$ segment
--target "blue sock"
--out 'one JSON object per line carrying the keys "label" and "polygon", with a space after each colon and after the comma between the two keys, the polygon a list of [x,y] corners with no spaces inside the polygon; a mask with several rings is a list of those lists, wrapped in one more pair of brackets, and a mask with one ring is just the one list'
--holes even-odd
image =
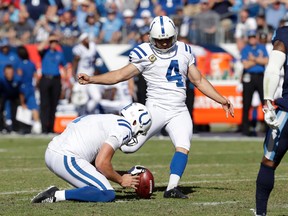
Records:
{"label": "blue sock", "polygon": [[181,177],[185,169],[188,159],[188,155],[181,152],[178,152],[176,151],[172,159],[170,166],[170,174],[175,174]]}
{"label": "blue sock", "polygon": [[101,190],[95,187],[91,186],[84,186],[86,187],[67,190],[65,192],[65,196],[66,200],[71,200],[89,202],[110,202],[114,200],[115,198],[115,191],[113,190]]}
{"label": "blue sock", "polygon": [[269,196],[274,186],[274,183],[275,169],[271,167],[269,167],[261,163],[260,170],[259,168],[258,176],[256,182],[256,213],[260,215],[265,214],[266,216],[267,211],[267,207]]}

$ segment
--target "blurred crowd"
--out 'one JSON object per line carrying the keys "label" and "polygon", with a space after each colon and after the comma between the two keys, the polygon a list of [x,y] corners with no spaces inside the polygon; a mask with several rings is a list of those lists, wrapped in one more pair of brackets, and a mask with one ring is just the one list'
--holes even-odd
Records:
{"label": "blurred crowd", "polygon": [[[114,112],[109,103],[116,97],[120,98],[126,96],[125,103],[134,100],[145,101],[145,93],[136,90],[146,88],[141,77],[120,86],[113,86],[113,88],[101,87],[98,95],[90,94],[91,89],[84,89],[77,85],[73,79],[77,73],[86,71],[89,66],[93,73],[97,70],[94,63],[97,52],[97,44],[129,44],[133,46],[148,41],[149,25],[154,16],[166,15],[172,18],[178,30],[178,38],[187,43],[201,45],[219,45],[219,43],[236,43],[240,54],[254,35],[258,43],[265,44],[271,41],[274,30],[288,22],[287,10],[288,6],[288,0],[132,0],[0,0],[0,98],[1,102],[0,129],[7,132],[16,131],[42,133],[53,133],[53,127],[56,109],[60,99],[68,98],[69,102],[75,102],[79,114],[98,112],[105,112],[104,106],[107,112]],[[32,112],[32,119],[27,130],[17,124],[16,116],[19,105],[29,108]],[[42,60],[42,70],[37,72],[37,68],[33,63],[25,47],[29,44],[36,44]],[[68,46],[72,48],[73,62],[68,62],[58,49],[52,48],[58,46]],[[63,77],[68,77],[72,93],[67,95],[63,88]],[[122,104],[117,102],[113,105],[119,108]],[[243,70],[250,71],[245,66]],[[62,68],[58,72],[57,66]],[[43,64],[47,66],[43,70]],[[40,95],[36,95],[39,89]],[[74,98],[70,96],[74,93]]]}
{"label": "blurred crowd", "polygon": [[31,43],[36,43],[47,39],[50,33],[58,35],[62,44],[69,45],[74,45],[81,33],[85,32],[89,34],[90,39],[98,43],[125,43],[133,44],[137,43],[140,32],[147,30],[150,22],[155,16],[166,15],[173,19],[179,31],[179,35],[186,38],[192,43],[203,44],[208,43],[217,44],[220,42],[233,42],[245,37],[245,31],[253,29],[257,29],[262,33],[262,37],[266,36],[271,38],[271,31],[279,26],[286,14],[287,8],[287,0],[192,0],[110,0],[0,0],[0,38],[7,38],[12,46],[16,46]]}

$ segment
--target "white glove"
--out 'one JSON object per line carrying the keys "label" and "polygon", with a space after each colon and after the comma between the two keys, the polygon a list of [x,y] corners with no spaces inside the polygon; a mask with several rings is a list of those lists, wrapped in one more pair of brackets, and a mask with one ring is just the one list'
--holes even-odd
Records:
{"label": "white glove", "polygon": [[239,82],[236,87],[236,92],[238,93],[242,93],[243,91],[243,84],[240,82]]}
{"label": "white glove", "polygon": [[264,119],[268,126],[273,129],[278,129],[280,124],[277,118],[277,116],[275,112],[275,108],[273,106],[270,101],[267,101],[267,107],[265,107],[262,109],[264,113]]}
{"label": "white glove", "polygon": [[142,173],[146,171],[146,168],[143,166],[139,165],[136,165],[132,167],[132,168],[128,170],[128,174],[135,175],[140,175],[138,174]]}

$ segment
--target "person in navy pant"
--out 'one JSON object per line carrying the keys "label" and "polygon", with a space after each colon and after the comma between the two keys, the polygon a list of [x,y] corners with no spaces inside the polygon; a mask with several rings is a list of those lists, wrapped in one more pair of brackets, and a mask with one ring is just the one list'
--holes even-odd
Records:
{"label": "person in navy pant", "polygon": [[55,118],[56,109],[60,98],[61,90],[61,81],[60,66],[63,66],[64,74],[66,74],[65,67],[67,64],[63,52],[58,50],[59,44],[58,38],[54,35],[50,35],[47,41],[42,42],[38,47],[39,53],[42,59],[42,76],[39,83],[40,97],[40,116],[42,127],[42,133],[53,133],[54,122]]}

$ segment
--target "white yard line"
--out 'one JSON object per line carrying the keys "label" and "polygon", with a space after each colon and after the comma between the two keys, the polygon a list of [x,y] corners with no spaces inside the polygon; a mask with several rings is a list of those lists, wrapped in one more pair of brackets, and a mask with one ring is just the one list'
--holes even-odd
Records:
{"label": "white yard line", "polygon": [[[214,183],[221,183],[238,182],[244,182],[255,181],[255,179],[237,179],[233,180],[232,179],[228,180],[210,180],[212,181],[207,180],[195,181],[191,181],[181,182],[181,185],[190,185],[197,184]],[[9,195],[18,194],[33,193],[42,191],[43,189],[44,188],[37,190],[30,190],[16,191],[12,191],[0,192],[0,195]],[[161,183],[157,183],[156,182],[155,187],[162,187],[167,185],[167,182],[162,182]],[[287,181],[287,177],[277,177],[277,181]],[[119,186],[115,186],[114,189],[121,189],[121,187]]]}
{"label": "white yard line", "polygon": [[41,168],[16,168],[6,169],[8,168],[4,169],[0,169],[0,172],[13,172],[26,171],[24,172],[29,171],[38,171],[42,170],[40,171],[47,170],[48,172],[48,168],[44,168],[45,167]]}

